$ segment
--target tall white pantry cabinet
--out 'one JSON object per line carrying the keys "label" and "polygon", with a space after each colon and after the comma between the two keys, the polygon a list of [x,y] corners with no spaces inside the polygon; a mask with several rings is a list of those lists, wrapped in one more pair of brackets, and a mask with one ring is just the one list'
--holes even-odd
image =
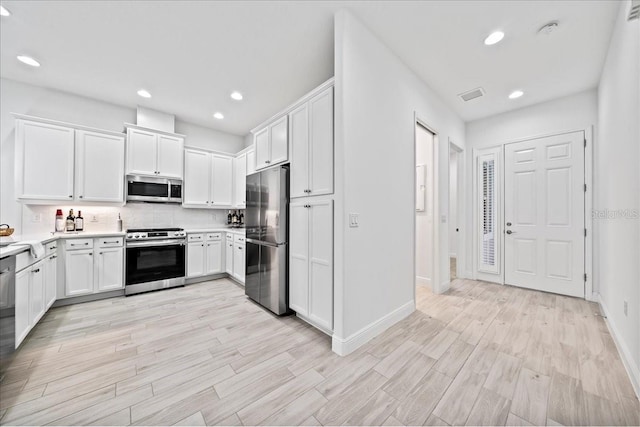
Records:
{"label": "tall white pantry cabinet", "polygon": [[[270,158],[261,152],[261,147],[270,147],[275,135],[283,135],[283,131],[275,131],[288,122],[288,146],[290,165],[290,192],[289,285],[289,306],[298,316],[326,333],[333,333],[333,235],[334,208],[333,204],[334,182],[334,112],[333,81],[330,80],[301,99],[280,115],[253,131],[257,167],[271,166],[283,157]],[[270,152],[263,148],[262,152]]]}

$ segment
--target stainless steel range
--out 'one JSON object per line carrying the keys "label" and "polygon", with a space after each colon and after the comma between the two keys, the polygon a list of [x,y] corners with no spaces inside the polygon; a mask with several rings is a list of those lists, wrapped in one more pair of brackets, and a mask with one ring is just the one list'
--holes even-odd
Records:
{"label": "stainless steel range", "polygon": [[184,285],[186,272],[186,232],[180,228],[150,228],[148,229],[128,229],[126,237],[126,258],[125,295],[129,295],[161,289]]}

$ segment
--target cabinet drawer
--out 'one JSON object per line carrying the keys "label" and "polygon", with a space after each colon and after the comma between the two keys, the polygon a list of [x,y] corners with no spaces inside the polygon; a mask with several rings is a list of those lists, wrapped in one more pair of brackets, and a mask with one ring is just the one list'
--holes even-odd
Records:
{"label": "cabinet drawer", "polygon": [[207,233],[206,237],[207,241],[216,241],[221,240],[222,236],[222,233],[220,232],[216,232],[214,233]]}
{"label": "cabinet drawer", "polygon": [[67,239],[65,242],[65,250],[69,250],[90,249],[93,248],[93,239]]}
{"label": "cabinet drawer", "polygon": [[45,247],[45,252],[46,256],[48,256],[55,253],[57,250],[58,241],[53,241],[42,245]]}
{"label": "cabinet drawer", "polygon": [[245,236],[239,235],[235,235],[234,238],[234,242],[239,243],[244,243],[246,239],[245,240]]}
{"label": "cabinet drawer", "polygon": [[203,241],[204,239],[204,234],[192,234],[188,235],[188,240],[189,242],[196,241]]}
{"label": "cabinet drawer", "polygon": [[123,246],[124,237],[104,237],[96,239],[97,243],[100,248],[111,247],[119,247]]}
{"label": "cabinet drawer", "polygon": [[15,271],[17,272],[33,264],[37,261],[31,254],[29,250],[27,250],[16,255],[16,269]]}

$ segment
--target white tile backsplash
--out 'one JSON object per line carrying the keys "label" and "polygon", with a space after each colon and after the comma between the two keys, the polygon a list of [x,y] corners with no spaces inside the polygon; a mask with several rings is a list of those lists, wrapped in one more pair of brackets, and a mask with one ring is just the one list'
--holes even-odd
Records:
{"label": "white tile backsplash", "polygon": [[121,207],[113,207],[82,205],[64,205],[60,206],[38,205],[24,205],[22,212],[22,229],[20,234],[28,235],[46,233],[54,230],[56,209],[62,209],[64,217],[68,215],[69,209],[73,209],[76,216],[79,209],[84,219],[84,230],[95,232],[115,231],[117,226],[117,220],[119,212],[123,221],[123,230],[130,228],[165,227],[200,228],[216,227],[226,225],[227,210],[217,209],[186,209],[179,205],[171,204],[130,203]]}

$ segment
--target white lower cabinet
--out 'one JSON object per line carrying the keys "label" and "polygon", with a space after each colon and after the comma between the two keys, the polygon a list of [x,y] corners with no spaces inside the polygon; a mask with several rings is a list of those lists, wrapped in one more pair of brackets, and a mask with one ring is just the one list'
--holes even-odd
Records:
{"label": "white lower cabinet", "polygon": [[122,289],[123,285],[124,267],[123,261],[124,257],[124,247],[109,248],[100,248],[97,253],[95,271],[98,291],[108,291]]}
{"label": "white lower cabinet", "polygon": [[223,272],[222,265],[222,240],[217,240],[215,241],[207,241],[206,246],[206,275],[221,273]]}
{"label": "white lower cabinet", "polygon": [[55,301],[57,296],[57,255],[54,254],[47,257],[45,261],[45,272],[44,276],[45,286],[45,309],[50,308]]}
{"label": "white lower cabinet", "polygon": [[15,283],[15,344],[16,349],[24,339],[30,330],[30,318],[29,309],[30,305],[29,298],[30,278],[32,273],[30,268],[27,268],[16,274]]}
{"label": "white lower cabinet", "polygon": [[86,249],[82,250],[67,250],[65,257],[65,263],[66,281],[65,280],[66,297],[75,296],[93,293],[94,287],[94,272],[93,249]]}
{"label": "white lower cabinet", "polygon": [[15,347],[17,348],[32,329],[43,316],[50,305],[47,300],[47,290],[50,261],[48,257],[29,266],[20,271],[16,274],[15,289]]}
{"label": "white lower cabinet", "polygon": [[246,251],[245,244],[238,243],[234,243],[233,259],[234,269],[234,275],[240,282],[244,283],[245,279],[245,267]]}
{"label": "white lower cabinet", "polygon": [[187,264],[187,277],[191,278],[223,273],[222,231],[213,233],[207,233],[189,234],[188,239]]}
{"label": "white lower cabinet", "polygon": [[326,331],[332,331],[333,327],[333,200],[304,199],[290,203],[289,291],[289,307],[313,324]]}
{"label": "white lower cabinet", "polygon": [[205,275],[205,245],[203,241],[197,241],[193,242],[189,242],[187,248],[187,277],[191,278],[194,277],[199,277]]}
{"label": "white lower cabinet", "polygon": [[226,235],[225,258],[225,272],[230,275],[234,274],[233,273],[233,261],[234,249],[233,236],[229,234]]}
{"label": "white lower cabinet", "polygon": [[45,313],[45,262],[41,261],[33,265],[31,272],[31,276],[29,288],[29,321],[31,326],[35,325]]}
{"label": "white lower cabinet", "polygon": [[65,296],[70,297],[123,289],[124,285],[124,257],[123,238],[118,237],[114,238],[80,239],[70,239],[65,242]]}

